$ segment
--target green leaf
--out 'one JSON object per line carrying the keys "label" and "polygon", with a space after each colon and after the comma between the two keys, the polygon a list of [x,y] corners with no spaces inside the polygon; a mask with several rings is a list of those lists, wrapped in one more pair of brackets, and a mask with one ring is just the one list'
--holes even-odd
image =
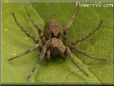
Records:
{"label": "green leaf", "polygon": [[35,83],[40,84],[47,83],[56,84],[54,83],[61,84],[59,83],[66,84],[68,83],[73,84],[112,84],[113,82],[113,69],[112,58],[113,46],[112,48],[113,40],[112,41],[113,34],[112,36],[113,30],[113,20],[112,22],[113,13],[112,8],[81,8],[74,25],[68,30],[68,38],[67,43],[71,43],[74,39],[77,39],[83,36],[94,29],[101,19],[105,22],[104,23],[99,31],[98,31],[92,36],[83,42],[76,46],[81,49],[86,51],[94,55],[98,58],[102,58],[107,60],[110,62],[103,62],[92,59],[82,55],[81,54],[74,51],[73,53],[75,59],[81,66],[89,75],[89,77],[85,76],[80,70],[73,65],[67,57],[65,61],[58,60],[56,61],[51,61],[47,64],[45,61],[41,64],[41,68],[35,73],[33,78],[31,79],[35,82],[29,81],[27,81],[26,78],[31,71],[36,62],[36,60],[39,56],[40,55],[39,51],[34,51],[27,55],[21,57],[12,61],[13,62],[8,62],[7,60],[13,56],[13,55],[18,54],[29,48],[31,48],[34,44],[34,42],[21,31],[14,21],[12,16],[12,12],[15,12],[15,14],[20,23],[32,34],[38,39],[38,35],[31,23],[24,8],[25,8],[26,5],[27,7],[31,13],[34,20],[38,23],[39,27],[43,30],[45,23],[53,19],[57,20],[61,26],[64,26],[69,19],[72,14],[74,9],[75,9],[75,4],[71,3],[31,3],[33,4],[27,3],[3,3],[2,6],[2,38],[2,83]]}

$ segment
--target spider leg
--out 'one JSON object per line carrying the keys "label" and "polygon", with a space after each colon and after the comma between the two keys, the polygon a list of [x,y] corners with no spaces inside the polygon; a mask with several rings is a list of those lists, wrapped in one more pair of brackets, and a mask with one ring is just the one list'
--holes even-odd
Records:
{"label": "spider leg", "polygon": [[70,59],[75,66],[82,72],[87,76],[89,75],[82,69],[78,63],[76,63],[76,60],[75,62],[72,54],[70,48],[67,48],[67,52],[69,56]]}
{"label": "spider leg", "polygon": [[28,81],[32,76],[33,74],[37,69],[37,72],[40,67],[40,64],[44,58],[46,53],[46,48],[43,48],[43,50],[39,58],[38,59],[37,63],[36,64],[33,68],[31,72],[29,74],[27,78]]}
{"label": "spider leg", "polygon": [[38,39],[37,41],[33,36],[33,35],[26,31],[26,29],[20,24],[16,18],[15,14],[14,13],[13,11],[12,13],[13,17],[16,23],[21,30],[29,37],[33,39],[33,42],[34,40],[37,44],[38,43]]}
{"label": "spider leg", "polygon": [[50,50],[47,50],[46,55],[46,61],[49,62],[51,56],[50,55]]}
{"label": "spider leg", "polygon": [[100,21],[100,22],[95,29],[85,36],[81,38],[74,42],[74,44],[76,44],[85,40],[95,33],[101,26],[103,23],[103,21]]}
{"label": "spider leg", "polygon": [[37,31],[42,42],[43,44],[45,42],[45,38],[42,31],[40,29],[36,23],[33,19],[30,13],[27,9],[27,7],[25,7],[25,9],[29,18],[32,23],[34,27],[34,29],[35,27]]}
{"label": "spider leg", "polygon": [[63,26],[63,39],[66,40],[67,38],[67,29],[71,27],[74,22],[74,21],[76,18],[79,12],[79,7],[78,5],[77,10],[76,12],[76,9],[75,9],[73,14],[65,26],[64,28]]}
{"label": "spider leg", "polygon": [[76,9],[75,9],[73,14],[65,26],[65,27],[62,28],[65,30],[71,27],[74,22],[74,21],[76,18],[79,12],[79,7],[78,5],[77,10],[76,12]]}
{"label": "spider leg", "polygon": [[75,48],[78,52],[90,58],[97,59],[95,60],[107,61],[107,60],[99,58],[97,58],[94,56],[88,54],[88,53],[77,48]]}
{"label": "spider leg", "polygon": [[16,57],[14,57],[7,60],[10,61],[14,59],[18,58],[31,52],[37,48],[38,46],[39,48],[39,44],[36,44],[35,46],[31,48],[20,54],[15,56]]}

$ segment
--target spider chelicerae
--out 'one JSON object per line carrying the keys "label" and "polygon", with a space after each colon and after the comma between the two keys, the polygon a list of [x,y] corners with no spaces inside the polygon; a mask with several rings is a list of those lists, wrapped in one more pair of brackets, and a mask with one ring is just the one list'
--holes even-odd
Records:
{"label": "spider chelicerae", "polygon": [[87,76],[89,75],[80,67],[80,66],[74,59],[74,57],[72,55],[72,51],[75,50],[84,55],[91,58],[103,61],[107,61],[106,60],[99,58],[94,57],[96,56],[90,55],[86,52],[79,49],[76,45],[88,38],[93,34],[100,28],[103,23],[103,21],[99,21],[101,22],[89,33],[83,37],[74,41],[70,44],[68,45],[66,44],[67,36],[68,31],[67,30],[71,27],[74,22],[75,18],[76,20],[77,15],[79,12],[79,7],[78,7],[76,12],[76,8],[73,14],[67,23],[66,26],[62,27],[61,28],[59,24],[58,24],[56,20],[52,20],[46,23],[43,31],[42,31],[33,19],[30,13],[26,7],[26,10],[27,14],[30,20],[34,27],[37,31],[39,36],[42,43],[39,43],[39,40],[37,39],[31,34],[27,31],[27,29],[22,26],[18,21],[13,11],[12,13],[13,17],[16,23],[23,32],[35,42],[35,45],[31,48],[22,53],[15,56],[7,60],[9,61],[14,60],[16,58],[18,58],[29,53],[38,48],[41,53],[38,59],[36,64],[33,68],[29,75],[28,75],[27,79],[30,79],[32,75],[39,67],[42,61],[45,59],[48,61],[51,59],[56,58],[65,59],[67,55],[68,56],[74,65],[82,72]]}

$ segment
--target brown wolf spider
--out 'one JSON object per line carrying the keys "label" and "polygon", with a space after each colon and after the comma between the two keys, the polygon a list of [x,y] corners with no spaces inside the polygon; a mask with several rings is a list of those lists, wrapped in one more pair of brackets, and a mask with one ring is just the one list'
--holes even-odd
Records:
{"label": "brown wolf spider", "polygon": [[[76,18],[76,17],[79,12],[79,6],[76,12],[75,10],[73,14],[67,23],[65,27],[63,27],[63,31],[61,31],[61,28],[59,24],[54,20],[49,21],[45,26],[44,29],[44,31],[41,31],[37,24],[33,20],[31,15],[27,9],[26,7],[26,10],[27,14],[34,27],[37,31],[39,35],[40,39],[42,43],[43,44],[40,44],[38,39],[37,39],[31,34],[27,31],[26,30],[18,21],[15,16],[14,12],[12,12],[13,17],[16,23],[23,32],[35,42],[35,45],[31,48],[20,54],[15,56],[12,58],[8,59],[8,61],[10,61],[16,58],[18,58],[29,53],[38,48],[39,48],[39,49],[41,53],[39,58],[38,59],[36,64],[33,68],[31,72],[28,76],[27,79],[30,79],[32,75],[36,70],[37,69],[39,69],[40,64],[42,61],[42,60],[46,59],[48,61],[51,59],[55,58],[59,58],[64,59],[66,55],[69,55],[69,57],[75,66],[87,76],[89,75],[81,68],[79,64],[76,63],[76,61],[74,61],[74,57],[72,56],[72,52],[74,49],[80,53],[91,58],[103,61],[107,61],[106,60],[99,58],[93,57],[95,56],[90,55],[84,51],[83,51],[76,47],[77,44],[83,41],[88,38],[98,30],[101,26],[103,22],[104,21],[100,21],[100,22],[96,27],[95,29],[85,36],[75,41],[68,45],[66,45],[66,43],[67,37],[66,39],[67,33],[67,29],[70,28]],[[59,38],[62,37],[62,39]]]}

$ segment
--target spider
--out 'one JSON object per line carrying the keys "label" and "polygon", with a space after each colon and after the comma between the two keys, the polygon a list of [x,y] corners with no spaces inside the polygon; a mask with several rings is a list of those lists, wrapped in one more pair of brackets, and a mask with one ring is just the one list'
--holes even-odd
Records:
{"label": "spider", "polygon": [[68,45],[66,44],[67,36],[68,31],[67,30],[71,27],[79,12],[79,6],[76,12],[76,8],[73,14],[69,20],[66,24],[66,26],[62,27],[61,28],[59,24],[58,24],[56,20],[52,20],[46,23],[43,31],[42,31],[33,19],[30,13],[27,9],[26,7],[26,10],[28,17],[33,25],[33,26],[37,31],[41,41],[41,42],[40,44],[38,39],[37,39],[24,28],[18,21],[13,11],[12,13],[12,17],[13,15],[14,20],[20,29],[29,37],[35,42],[35,45],[31,48],[22,53],[19,54],[7,60],[9,61],[13,60],[29,53],[35,50],[35,49],[39,49],[39,50],[41,53],[38,59],[37,60],[36,64],[33,68],[31,72],[29,74],[27,78],[28,79],[30,79],[35,71],[38,70],[41,63],[45,58],[48,62],[51,59],[56,58],[65,59],[66,56],[68,56],[73,64],[83,73],[87,76],[88,76],[88,75],[83,68],[81,68],[79,64],[75,61],[73,55],[72,56],[72,51],[75,50],[84,55],[91,58],[103,61],[107,61],[104,59],[94,57],[96,56],[90,55],[86,52],[81,50],[82,49],[77,48],[77,46],[76,45],[85,40],[95,33],[101,26],[103,23],[102,19],[97,26],[91,31],[86,35],[83,37],[74,41],[70,44]]}

